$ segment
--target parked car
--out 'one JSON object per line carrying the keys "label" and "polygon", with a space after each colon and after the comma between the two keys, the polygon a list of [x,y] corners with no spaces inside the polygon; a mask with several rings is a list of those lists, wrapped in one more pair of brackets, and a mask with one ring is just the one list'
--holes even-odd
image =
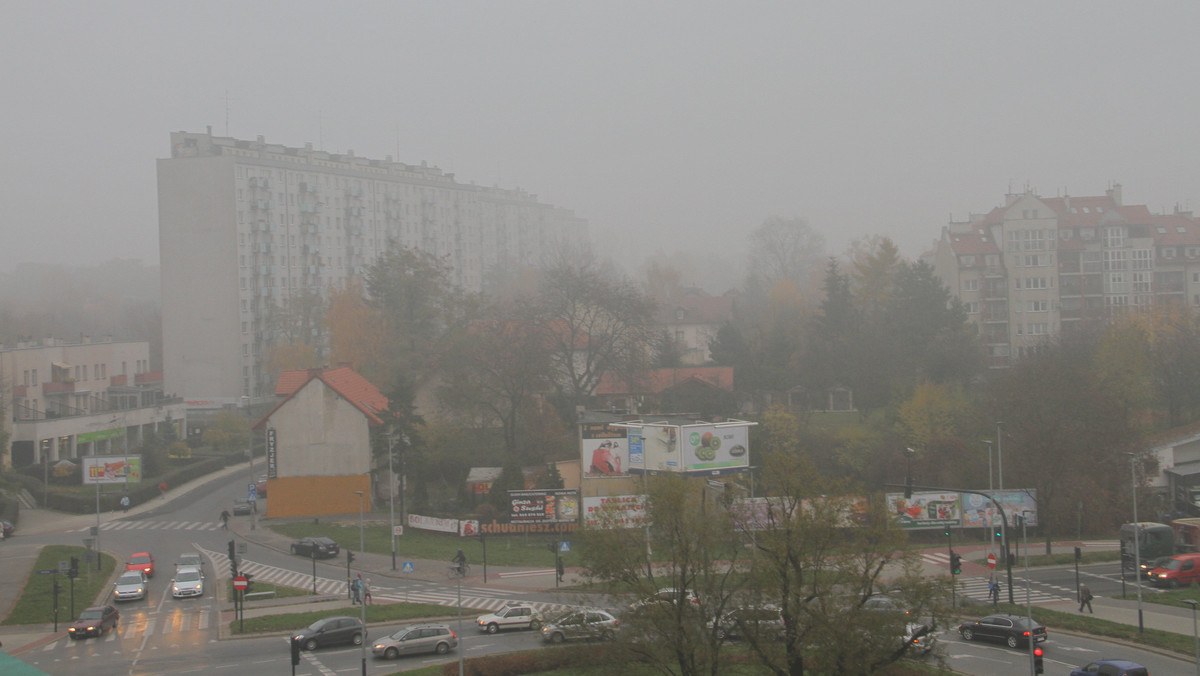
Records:
{"label": "parked car", "polygon": [[233,509],[232,512],[234,516],[243,516],[250,515],[253,510],[253,506],[247,498],[239,497],[234,499]]}
{"label": "parked car", "polygon": [[744,640],[748,637],[769,640],[780,640],[784,638],[785,625],[779,607],[769,606],[749,606],[736,608],[724,614],[714,623],[717,637],[721,640]]}
{"label": "parked car", "polygon": [[1171,556],[1165,564],[1151,571],[1150,580],[1155,586],[1174,587],[1189,586],[1194,582],[1200,582],[1200,553],[1188,553]]}
{"label": "parked car", "polygon": [[681,590],[674,588],[663,588],[656,591],[652,596],[636,601],[630,605],[630,611],[637,612],[659,604],[676,604],[685,603],[694,608],[698,608],[699,601],[695,593],[689,589]]}
{"label": "parked car", "polygon": [[175,565],[177,571],[184,568],[196,568],[202,571],[204,566],[203,562],[203,558],[199,553],[191,552],[180,555]]}
{"label": "parked car", "polygon": [[296,633],[293,638],[299,642],[302,649],[311,651],[319,647],[343,644],[361,645],[366,633],[359,618],[344,616],[334,616],[319,620]]}
{"label": "parked car", "polygon": [[1045,626],[1021,616],[1005,614],[988,615],[982,619],[961,623],[958,629],[961,636],[966,640],[986,640],[1003,642],[1011,648],[1027,645],[1031,637],[1035,642],[1043,642],[1048,638]]}
{"label": "parked car", "polygon": [[394,659],[402,655],[422,653],[444,654],[458,645],[457,634],[446,624],[422,624],[403,628],[390,635],[376,641],[372,647],[372,654],[378,658]]}
{"label": "parked car", "polygon": [[620,624],[614,616],[606,611],[595,609],[578,609],[565,612],[542,626],[542,641],[552,643],[561,643],[566,640],[589,639],[599,639],[612,640],[616,638],[616,632]]}
{"label": "parked car", "polygon": [[6,520],[0,520],[0,539],[6,539],[12,536],[15,530],[15,525]]}
{"label": "parked car", "polygon": [[75,621],[67,627],[68,634],[73,640],[90,636],[101,636],[108,630],[117,628],[119,613],[115,607],[111,605],[86,608]]}
{"label": "parked car", "polygon": [[204,576],[200,569],[195,567],[188,567],[177,570],[175,578],[172,581],[172,597],[177,598],[196,597],[203,596],[204,592]]}
{"label": "parked car", "polygon": [[511,603],[494,613],[485,614],[478,617],[476,621],[479,630],[494,634],[503,629],[527,629],[536,630],[540,628],[544,619],[542,613],[532,606],[521,603]]}
{"label": "parked car", "polygon": [[1111,659],[1102,659],[1072,670],[1070,676],[1150,676],[1147,668],[1139,664],[1127,660]]}
{"label": "parked car", "polygon": [[132,554],[126,566],[126,571],[135,570],[143,572],[147,578],[153,577],[155,570],[154,558],[149,552],[140,552]]}
{"label": "parked car", "polygon": [[866,610],[902,613],[906,615],[912,615],[912,610],[904,600],[895,595],[883,593],[877,593],[867,598],[862,604],[862,608]]}
{"label": "parked car", "polygon": [[267,497],[267,478],[264,476],[259,476],[256,480],[256,493],[258,497]]}
{"label": "parked car", "polygon": [[322,536],[306,537],[291,544],[290,550],[293,555],[298,555],[315,558],[332,558],[337,556],[340,552],[340,548],[338,544],[330,538]]}
{"label": "parked car", "polygon": [[118,601],[127,601],[140,600],[145,598],[147,582],[145,574],[140,570],[128,570],[120,576],[114,585],[114,599]]}

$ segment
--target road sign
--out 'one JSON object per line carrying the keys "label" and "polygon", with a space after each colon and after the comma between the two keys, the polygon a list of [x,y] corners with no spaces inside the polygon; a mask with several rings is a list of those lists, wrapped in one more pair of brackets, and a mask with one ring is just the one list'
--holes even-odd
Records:
{"label": "road sign", "polygon": [[570,552],[570,543],[567,541],[561,541],[559,544],[559,553],[566,553]]}
{"label": "road sign", "polygon": [[252,493],[256,493],[257,491],[257,487],[256,483],[249,483],[248,486],[248,490]]}
{"label": "road sign", "polygon": [[413,562],[409,561],[410,562],[403,562],[402,567],[402,572],[406,573],[410,573],[414,572],[415,568]]}
{"label": "road sign", "polygon": [[250,502],[256,502],[257,498],[257,492],[254,490],[250,490],[246,499]]}
{"label": "road sign", "polygon": [[235,589],[241,591],[246,589],[248,585],[247,579],[243,576],[239,576],[234,578],[233,585]]}
{"label": "road sign", "polygon": [[997,564],[997,560],[995,554],[988,554],[987,559],[988,567],[994,569]]}
{"label": "road sign", "polygon": [[54,574],[58,572],[58,570],[56,569],[43,569],[36,572],[41,575],[48,574]]}
{"label": "road sign", "polygon": [[402,536],[404,528],[402,525],[393,526],[392,535],[395,536]]}
{"label": "road sign", "polygon": [[70,566],[69,560],[62,560],[58,562],[58,567],[57,569],[59,573],[65,573],[69,570]]}

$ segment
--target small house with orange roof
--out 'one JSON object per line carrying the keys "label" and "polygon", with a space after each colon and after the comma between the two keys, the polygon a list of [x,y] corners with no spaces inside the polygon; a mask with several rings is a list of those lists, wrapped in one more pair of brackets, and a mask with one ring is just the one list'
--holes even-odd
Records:
{"label": "small house with orange roof", "polygon": [[364,509],[370,509],[372,457],[370,442],[372,428],[384,425],[389,401],[374,385],[348,367],[329,369],[312,369],[282,372],[278,380],[275,394],[282,398],[273,409],[254,425],[254,430],[267,437],[267,518],[357,513],[360,508],[358,491],[365,499]]}

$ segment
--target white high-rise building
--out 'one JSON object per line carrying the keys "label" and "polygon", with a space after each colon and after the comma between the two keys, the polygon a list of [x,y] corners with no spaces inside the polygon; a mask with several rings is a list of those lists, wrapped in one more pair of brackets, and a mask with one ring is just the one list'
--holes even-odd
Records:
{"label": "white high-rise building", "polygon": [[587,239],[587,222],[567,210],[538,202],[535,194],[462,184],[436,167],[378,160],[305,148],[213,136],[210,129],[205,133],[171,133],[171,158],[157,160],[162,298],[163,354],[166,392],[183,396],[196,407],[239,406],[273,392],[264,361],[277,338],[268,320],[273,310],[312,293],[325,294],[362,275],[393,240],[404,247],[429,253],[448,263],[454,282],[468,290],[481,290],[485,273],[496,265],[532,266],[560,245],[582,245]]}

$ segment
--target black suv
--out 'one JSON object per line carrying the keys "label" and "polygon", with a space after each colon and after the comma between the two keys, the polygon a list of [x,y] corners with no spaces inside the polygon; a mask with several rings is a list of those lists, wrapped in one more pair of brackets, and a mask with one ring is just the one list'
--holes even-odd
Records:
{"label": "black suv", "polygon": [[304,650],[313,650],[319,647],[342,644],[360,645],[364,639],[365,632],[359,618],[344,616],[336,616],[322,619],[295,633],[293,637]]}
{"label": "black suv", "polygon": [[322,536],[315,537],[306,537],[291,544],[290,548],[291,554],[314,558],[332,558],[337,556],[340,552],[340,548],[338,544],[330,538]]}

